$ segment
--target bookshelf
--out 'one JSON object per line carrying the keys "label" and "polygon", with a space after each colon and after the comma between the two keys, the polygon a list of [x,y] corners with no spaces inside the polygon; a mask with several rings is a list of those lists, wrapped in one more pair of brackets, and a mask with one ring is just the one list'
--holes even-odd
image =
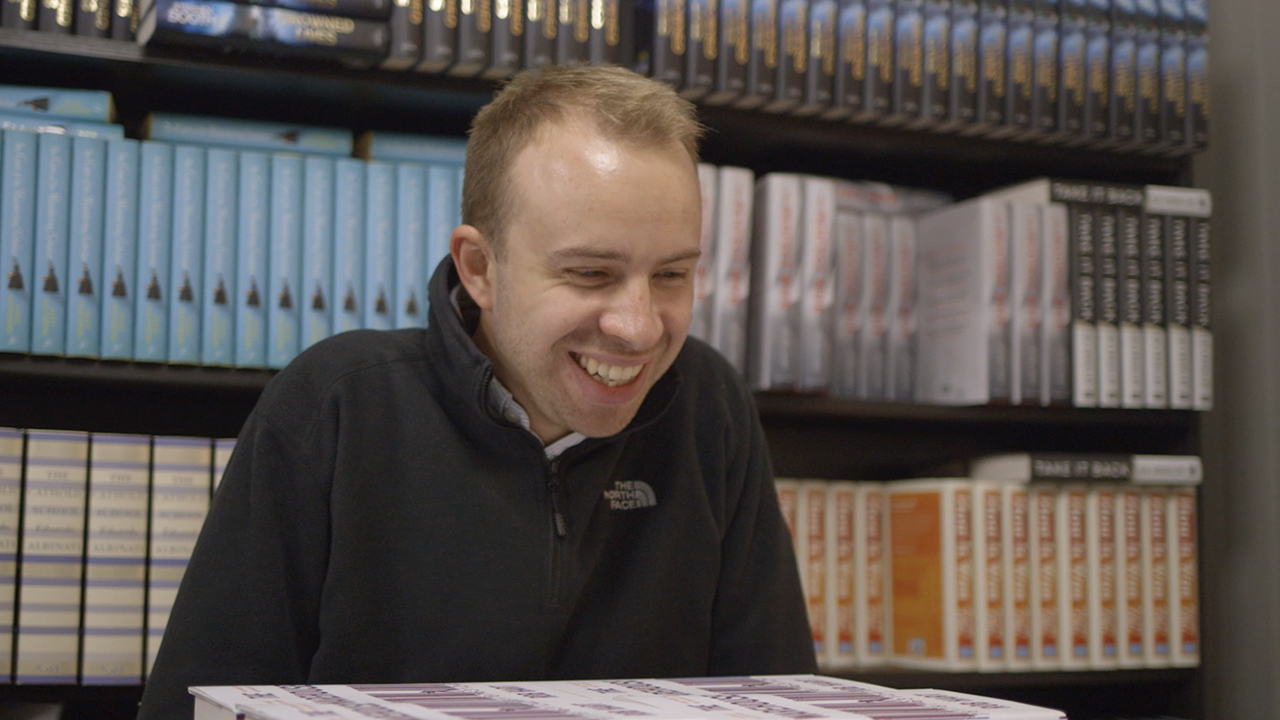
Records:
{"label": "bookshelf", "polygon": [[[135,138],[146,113],[153,110],[247,117],[353,128],[461,136],[472,113],[489,99],[492,84],[410,73],[353,70],[334,65],[169,50],[155,52],[124,43],[0,29],[0,83],[78,86],[112,90],[127,134]],[[1200,447],[1200,416],[1183,411],[992,407],[962,408],[863,402],[773,392],[756,394],[777,474],[781,476],[876,479],[940,471],[969,455],[1007,450],[1196,453]],[[704,107],[701,116],[710,130],[702,149],[706,162],[747,166],[756,172],[793,171],[890,182],[950,192],[959,200],[998,186],[1041,175],[1125,182],[1185,184],[1190,180],[1190,160],[1026,144]],[[272,372],[0,355],[0,426],[213,437],[236,435]],[[897,687],[944,687],[1060,707],[1073,718],[1158,716],[1203,717],[1203,671],[1196,668],[1097,672],[951,674],[888,670],[850,673],[850,677]],[[132,717],[142,689],[45,686],[0,686],[0,701],[63,702],[65,719]],[[1213,603],[1212,588],[1206,587],[1205,605]]]}

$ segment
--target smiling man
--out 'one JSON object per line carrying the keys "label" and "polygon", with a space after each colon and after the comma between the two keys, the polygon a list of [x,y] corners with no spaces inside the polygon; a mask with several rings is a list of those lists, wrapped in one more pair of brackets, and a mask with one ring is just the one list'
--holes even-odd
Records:
{"label": "smiling man", "polygon": [[243,430],[182,585],[138,717],[190,718],[190,685],[458,681],[813,672],[814,660],[792,549],[774,495],[767,450],[750,395],[727,363],[703,343],[687,339],[700,228],[696,143],[700,130],[692,107],[665,86],[616,68],[550,68],[515,78],[474,120],[468,151],[462,224],[451,236],[451,254],[432,276],[429,329],[341,334],[307,351],[270,383]]}

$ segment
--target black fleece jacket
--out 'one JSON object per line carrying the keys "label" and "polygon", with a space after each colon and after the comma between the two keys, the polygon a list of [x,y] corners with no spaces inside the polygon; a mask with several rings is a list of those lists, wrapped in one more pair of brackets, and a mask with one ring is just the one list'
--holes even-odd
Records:
{"label": "black fleece jacket", "polygon": [[584,441],[549,463],[536,436],[494,415],[484,402],[493,367],[475,347],[447,297],[457,275],[447,258],[431,280],[429,329],[338,334],[308,350],[270,382],[244,427],[187,570],[141,704],[139,720],[187,720],[193,708],[188,685],[531,680],[814,672],[815,662],[792,549],[774,494],[766,445],[751,396],[728,364],[706,345],[691,338],[623,433]]}

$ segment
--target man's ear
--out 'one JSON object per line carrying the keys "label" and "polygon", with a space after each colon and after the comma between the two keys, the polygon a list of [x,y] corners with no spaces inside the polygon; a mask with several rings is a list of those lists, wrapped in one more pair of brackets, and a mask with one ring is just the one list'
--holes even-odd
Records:
{"label": "man's ear", "polygon": [[450,241],[450,252],[462,284],[470,297],[483,310],[492,310],[496,268],[495,259],[487,238],[475,227],[468,225],[460,225],[454,229]]}

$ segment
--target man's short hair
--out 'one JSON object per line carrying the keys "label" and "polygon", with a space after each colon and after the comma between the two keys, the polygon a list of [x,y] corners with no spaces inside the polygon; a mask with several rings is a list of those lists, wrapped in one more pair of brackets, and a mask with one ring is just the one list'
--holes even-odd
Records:
{"label": "man's short hair", "polygon": [[677,143],[684,147],[695,164],[698,160],[698,143],[704,129],[697,119],[695,107],[667,85],[619,67],[549,66],[515,75],[474,118],[469,133],[462,201],[462,222],[477,228],[500,256],[513,198],[508,177],[515,158],[545,125],[582,118],[607,138],[645,146]]}

